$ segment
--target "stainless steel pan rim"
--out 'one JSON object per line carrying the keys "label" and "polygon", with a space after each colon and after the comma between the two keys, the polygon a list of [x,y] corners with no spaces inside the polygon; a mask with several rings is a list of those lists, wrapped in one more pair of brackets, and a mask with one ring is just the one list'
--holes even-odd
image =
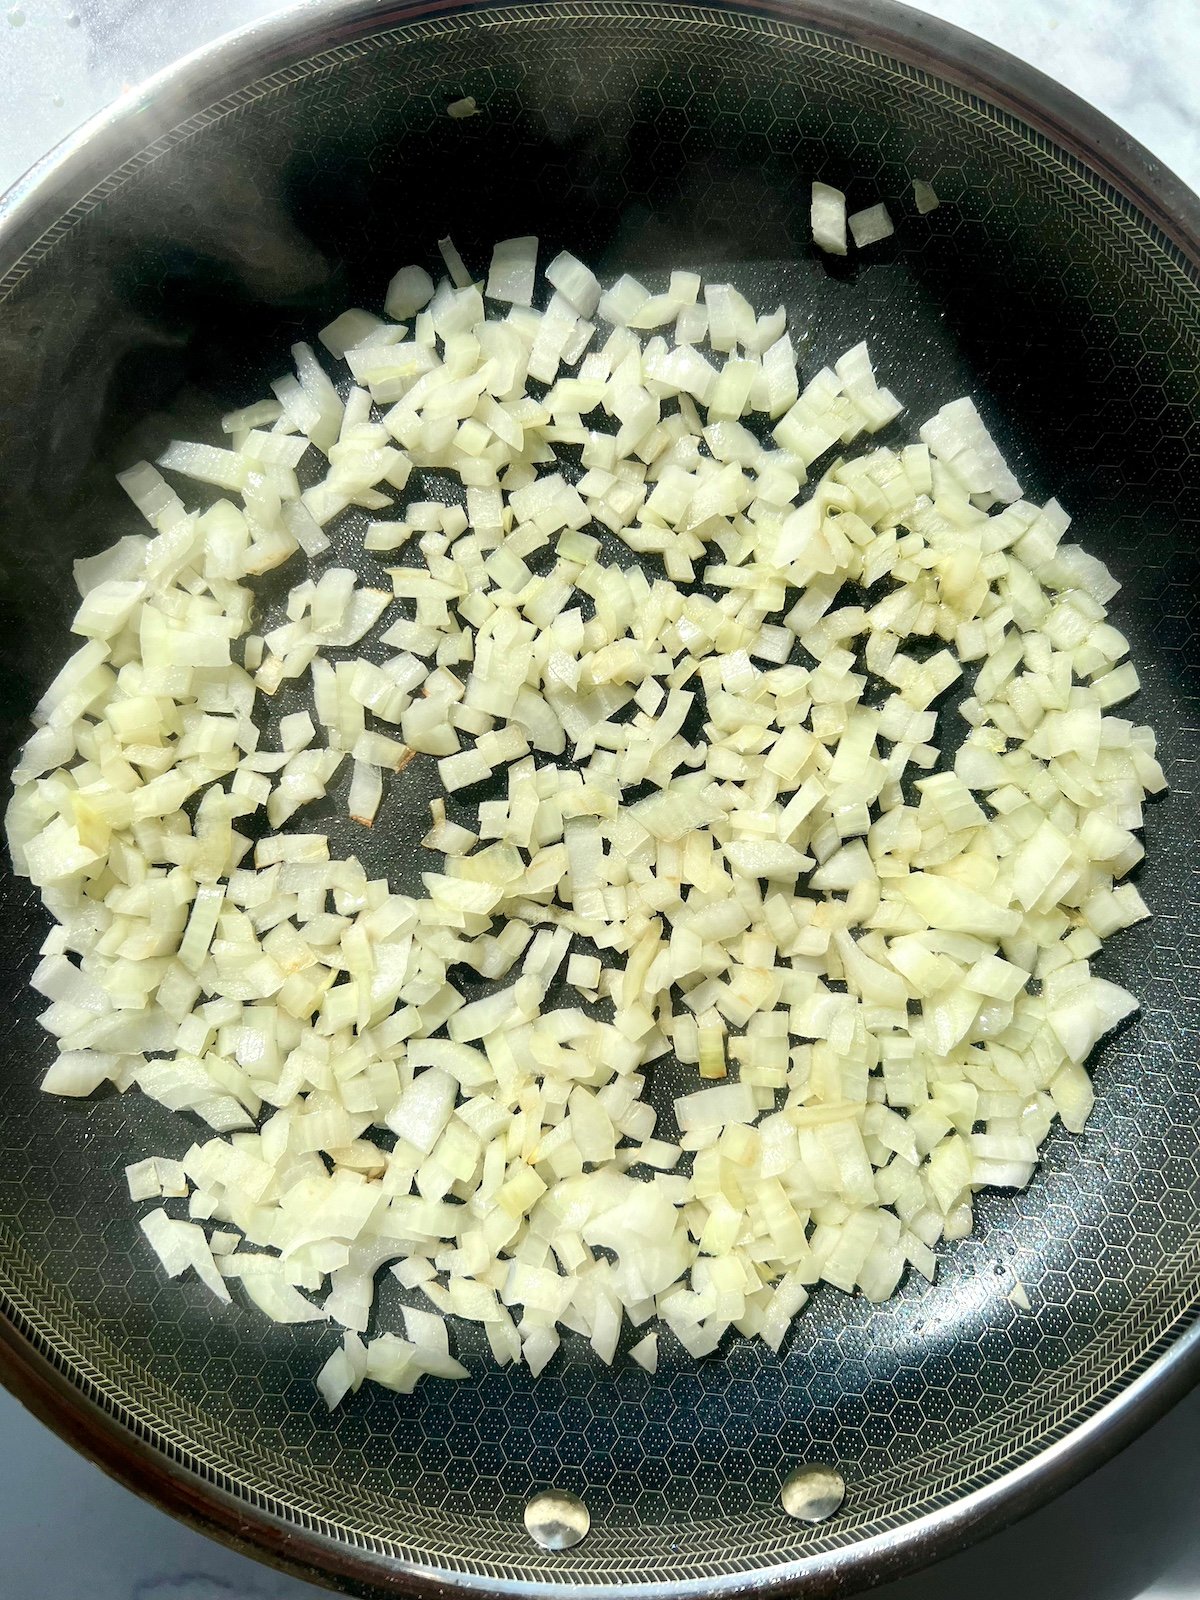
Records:
{"label": "stainless steel pan rim", "polygon": [[[921,1516],[840,1548],[830,1546],[788,1562],[674,1583],[596,1584],[572,1569],[568,1585],[599,1597],[634,1592],[654,1597],[696,1592],[844,1592],[889,1577],[947,1552],[1031,1509],[1115,1453],[1171,1404],[1200,1376],[1200,1324],[1193,1313],[1165,1335],[1131,1381],[1078,1424],[1017,1467]],[[430,1594],[454,1591],[561,1594],[564,1584],[514,1582],[498,1574],[392,1562],[330,1538],[316,1526],[289,1524],[268,1508],[253,1505],[171,1462],[149,1437],[133,1433],[85,1387],[69,1362],[30,1337],[30,1326],[0,1295],[0,1378],[44,1420],[124,1482],[209,1532],[311,1578]],[[1141,147],[1088,106],[1032,69],[954,28],[882,0],[766,0],[753,11],[861,43],[967,89],[1062,146],[1140,209],[1194,273],[1200,270],[1200,201]],[[230,84],[243,84],[303,55],[399,23],[465,9],[440,3],[391,7],[315,0],[225,38],[185,58],[85,124],[0,199],[0,268],[29,248],[97,178],[177,124],[186,107],[205,104]]]}
{"label": "stainless steel pan rim", "polygon": [[46,1425],[124,1485],[212,1538],[312,1582],[371,1595],[387,1591],[431,1597],[457,1594],[535,1596],[556,1600],[567,1592],[587,1595],[590,1600],[674,1600],[681,1596],[848,1595],[928,1565],[1018,1520],[1078,1482],[1128,1445],[1192,1389],[1200,1378],[1200,1321],[1193,1321],[1172,1346],[1128,1387],[1079,1426],[1020,1467],[929,1514],[859,1543],[768,1569],[680,1583],[596,1584],[514,1583],[503,1578],[414,1565],[382,1567],[313,1530],[294,1529],[176,1468],[154,1445],[128,1431],[8,1324],[0,1324],[0,1381]]}

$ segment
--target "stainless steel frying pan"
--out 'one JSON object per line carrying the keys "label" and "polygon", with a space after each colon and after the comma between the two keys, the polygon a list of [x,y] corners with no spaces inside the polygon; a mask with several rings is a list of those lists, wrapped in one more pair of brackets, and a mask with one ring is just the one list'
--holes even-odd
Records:
{"label": "stainless steel frying pan", "polygon": [[[1200,1370],[1200,895],[1196,869],[1200,662],[1200,206],[1115,128],[1033,71],[883,0],[768,0],[727,8],[601,0],[480,8],[320,1],[191,58],[69,141],[0,205],[0,756],[9,763],[36,697],[67,650],[71,561],[133,526],[110,475],[179,427],[211,429],[218,409],[256,397],[288,344],[348,303],[376,304],[389,273],[451,231],[469,262],[514,232],[646,278],[681,264],[727,276],[763,304],[785,298],[814,367],[864,333],[917,420],[965,389],[978,394],[1032,495],[1057,493],[1125,587],[1114,611],[1142,674],[1141,717],[1157,726],[1172,792],[1148,817],[1141,887],[1156,917],[1115,942],[1104,968],[1142,996],[1143,1011],[1095,1060],[1100,1107],[1082,1139],[1056,1133],[1026,1193],[981,1196],[975,1236],[945,1252],[937,1286],[910,1283],[885,1307],[822,1290],[779,1357],[737,1340],[701,1364],[669,1351],[654,1378],[627,1364],[605,1370],[575,1341],[540,1378],[493,1367],[466,1329],[458,1342],[476,1378],[401,1398],[366,1388],[331,1420],[311,1385],[334,1334],[269,1326],[248,1307],[220,1315],[199,1285],[163,1282],[138,1231],[121,1170],[136,1154],[184,1150],[193,1130],[146,1100],[51,1101],[35,1088],[50,1052],[25,986],[46,922],[26,884],[0,878],[0,969],[6,989],[0,1129],[0,1376],[53,1425],[131,1484],[210,1530],[297,1569],[365,1591],[822,1593],[873,1582],[1010,1518],[1087,1470],[1170,1403]],[[847,189],[853,207],[886,198],[899,220],[895,239],[839,266],[815,257],[807,233],[808,184],[818,175]],[[574,1550],[546,1553],[528,1539],[521,1512],[547,1484],[583,1497],[592,1531]],[[795,1466],[830,1463],[849,1485],[841,1511],[813,1528],[784,1516],[779,1485]],[[402,881],[412,871],[422,794],[412,789],[370,864]],[[932,182],[944,204],[918,220],[909,200],[914,176]],[[444,107],[467,94],[482,115],[455,122]],[[1007,1299],[1015,1280],[1027,1287],[1030,1312]]]}

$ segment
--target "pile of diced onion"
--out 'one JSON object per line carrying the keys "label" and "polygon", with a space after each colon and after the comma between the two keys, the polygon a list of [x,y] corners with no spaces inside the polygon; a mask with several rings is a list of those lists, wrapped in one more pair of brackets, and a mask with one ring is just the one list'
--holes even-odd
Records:
{"label": "pile of diced onion", "polygon": [[[59,1095],[133,1088],[205,1126],[181,1161],[149,1154],[126,1169],[147,1240],[171,1275],[192,1269],[221,1301],[233,1286],[276,1322],[330,1321],[344,1331],[318,1382],[331,1407],[366,1378],[407,1393],[422,1375],[460,1376],[444,1318],[481,1322],[496,1360],[544,1368],[569,1328],[609,1363],[628,1322],[634,1359],[654,1370],[661,1327],[698,1358],[734,1328],[778,1348],[816,1283],[885,1300],[910,1267],[932,1280],[937,1242],[968,1233],[977,1189],[1025,1185],[1055,1118],[1080,1131],[1094,1100],[1086,1057],[1137,1002],[1088,968],[1103,939],[1148,914],[1132,884],[1144,796],[1164,787],[1152,732],[1111,713],[1139,684],[1105,609],[1118,584],[1066,534],[1062,508],[1027,504],[970,398],[944,406],[909,444],[863,445],[902,412],[860,343],[828,368],[801,375],[782,307],[759,315],[735,288],[676,271],[653,292],[628,275],[606,289],[569,253],[536,274],[536,239],[501,242],[478,284],[447,239],[443,281],[408,266],[391,281],[383,317],[352,309],[330,324],[266,399],[224,419],[225,446],[179,443],[121,476],[151,528],[78,565],[80,647],[41,699],[7,816],[12,855],[56,919],[34,979],[60,1052],[43,1085]],[[438,764],[421,898],[400,894],[304,824],[304,806],[331,794],[361,829],[387,830],[388,788],[412,762]],[[366,520],[363,566],[391,578],[385,588],[333,563],[326,526]],[[285,609],[257,634],[253,579],[287,563],[296,575]],[[376,1332],[375,1278],[387,1266],[406,1290],[403,1330]],[[673,1056],[695,1081],[657,1113],[649,1094],[658,1062]],[[216,488],[196,511],[169,484],[181,476]],[[304,708],[267,721],[265,706],[292,693]],[[461,492],[431,498],[432,474],[459,480]]]}

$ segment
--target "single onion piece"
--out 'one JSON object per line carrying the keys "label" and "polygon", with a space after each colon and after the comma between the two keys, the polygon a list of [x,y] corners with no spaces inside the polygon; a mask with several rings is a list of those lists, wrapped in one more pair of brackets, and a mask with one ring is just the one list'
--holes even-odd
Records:
{"label": "single onion piece", "polygon": [[398,322],[409,320],[427,304],[434,295],[434,283],[428,272],[417,264],[400,268],[390,282],[385,297],[384,305],[386,314]]}
{"label": "single onion piece", "polygon": [[917,177],[913,182],[914,201],[918,212],[923,215],[930,213],[939,206],[940,200],[933,188],[927,181]]}
{"label": "single onion piece", "polygon": [[847,219],[845,193],[831,186],[820,182],[813,182],[811,194],[811,224],[814,243],[827,253],[845,256],[847,252],[846,231]]}
{"label": "single onion piece", "polygon": [[485,292],[488,298],[526,307],[531,306],[535,281],[538,240],[533,236],[523,236],[498,243],[494,248]]}
{"label": "single onion piece", "polygon": [[894,226],[885,204],[879,203],[850,215],[846,222],[856,247],[863,248],[891,236],[894,232]]}

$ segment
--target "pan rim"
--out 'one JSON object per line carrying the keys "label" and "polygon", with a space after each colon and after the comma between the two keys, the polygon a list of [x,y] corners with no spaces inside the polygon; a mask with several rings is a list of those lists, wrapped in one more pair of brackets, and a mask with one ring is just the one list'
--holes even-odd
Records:
{"label": "pan rim", "polygon": [[[888,0],[709,0],[707,7],[806,27],[884,53],[960,88],[1038,132],[1118,192],[1160,232],[1193,274],[1200,276],[1200,198],[1111,120],[1037,70],[959,28]],[[1180,1398],[1200,1376],[1200,1321],[1195,1316],[1130,1384],[1061,1439],[991,1482],[917,1520],[849,1546],[726,1576],[618,1586],[570,1582],[596,1600],[634,1593],[649,1600],[691,1593],[845,1593],[922,1566],[1034,1509],[1113,1455]],[[134,1491],[211,1535],[312,1581],[346,1583],[419,1595],[482,1592],[560,1596],[566,1584],[521,1582],[400,1562],[343,1544],[233,1496],[188,1472],[94,1401],[20,1330],[14,1317],[0,1316],[0,1381],[58,1434]],[[228,86],[253,82],[280,64],[394,25],[491,8],[498,0],[404,0],[379,8],[368,0],[310,0],[205,45],[132,90],[70,134],[0,199],[0,264],[22,253],[95,179],[179,123],[185,106],[211,103]]]}

